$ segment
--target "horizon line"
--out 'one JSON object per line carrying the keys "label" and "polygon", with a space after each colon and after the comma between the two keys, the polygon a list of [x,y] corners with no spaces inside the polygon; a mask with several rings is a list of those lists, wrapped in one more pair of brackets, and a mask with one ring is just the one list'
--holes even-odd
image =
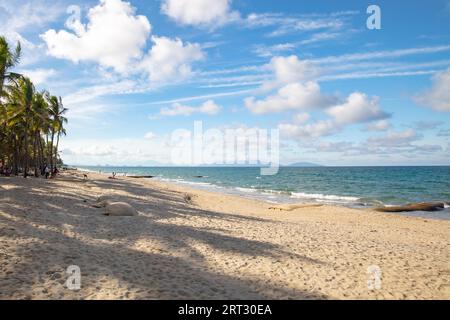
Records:
{"label": "horizon line", "polygon": [[[90,165],[78,164],[76,165],[66,164],[63,166],[72,167],[95,167],[102,168],[115,167],[138,168],[206,168],[204,167],[213,168],[222,168],[226,167],[231,168],[263,168],[268,166],[250,165],[202,165],[190,166],[168,165],[164,164],[158,165]],[[426,164],[406,165],[401,164],[391,165],[328,165],[316,164],[306,165],[284,164],[280,164],[280,167],[317,168],[329,168],[352,167],[450,167],[450,164]]]}

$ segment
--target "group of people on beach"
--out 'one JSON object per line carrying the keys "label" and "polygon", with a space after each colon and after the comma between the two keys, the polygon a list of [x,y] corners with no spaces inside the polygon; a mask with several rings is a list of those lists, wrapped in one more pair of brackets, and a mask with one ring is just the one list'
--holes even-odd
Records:
{"label": "group of people on beach", "polygon": [[8,167],[9,166],[4,166],[3,163],[0,167],[0,176],[5,176],[9,177],[12,173],[12,168]]}
{"label": "group of people on beach", "polygon": [[112,172],[112,176],[107,177],[112,180],[115,180],[116,178],[117,173],[116,172]]}
{"label": "group of people on beach", "polygon": [[[44,164],[41,168],[41,173],[40,171],[41,176],[45,177],[45,179],[54,179],[59,173],[59,169],[55,166],[52,171],[52,169],[46,164]],[[11,167],[1,164],[0,167],[0,176],[4,176],[7,177],[11,176],[13,171]]]}
{"label": "group of people on beach", "polygon": [[55,166],[52,171],[51,169],[46,163],[43,167],[41,174],[41,175],[45,177],[45,179],[53,179],[58,175],[59,171],[56,166]]}

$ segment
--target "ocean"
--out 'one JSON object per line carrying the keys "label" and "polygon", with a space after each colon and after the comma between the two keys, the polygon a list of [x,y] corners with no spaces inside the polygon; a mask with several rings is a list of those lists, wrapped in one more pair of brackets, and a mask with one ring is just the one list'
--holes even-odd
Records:
{"label": "ocean", "polygon": [[[347,206],[352,207],[370,207],[384,205],[399,205],[413,202],[432,201],[450,201],[450,166],[434,167],[299,167],[281,167],[279,173],[273,176],[261,176],[259,168],[247,167],[109,167],[77,166],[78,168],[91,171],[107,173],[115,172],[121,174],[147,176],[155,176],[155,179],[188,185],[195,188],[240,195],[276,203],[290,203],[313,202]],[[427,213],[426,216],[434,216],[438,218],[450,218],[450,211],[448,207],[439,213]]]}

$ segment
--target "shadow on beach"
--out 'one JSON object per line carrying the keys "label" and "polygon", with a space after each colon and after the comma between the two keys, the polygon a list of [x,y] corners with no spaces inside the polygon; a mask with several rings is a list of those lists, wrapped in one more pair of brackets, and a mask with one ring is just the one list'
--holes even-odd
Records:
{"label": "shadow on beach", "polygon": [[[208,219],[212,222],[219,220],[223,222],[221,226],[234,225],[247,220],[270,225],[270,220],[203,210],[186,204],[182,193],[145,187],[131,181],[111,180],[95,180],[85,181],[75,178],[61,180],[75,184],[84,184],[87,189],[123,191],[116,200],[130,202],[141,214],[137,217],[106,217],[101,215],[101,210],[91,207],[99,194],[94,192],[79,193],[75,188],[61,188],[59,181],[25,180],[18,178],[0,178],[0,299],[31,299],[37,297],[48,299],[95,299],[101,297],[107,299],[299,299],[326,299],[327,297],[312,290],[308,292],[299,291],[284,284],[270,283],[270,274],[265,274],[266,280],[256,275],[246,263],[232,268],[243,268],[247,276],[226,274],[215,267],[219,263],[228,263],[220,260],[225,254],[242,257],[239,261],[253,261],[263,259],[274,262],[285,257],[314,264],[323,262],[284,250],[275,244],[237,237],[225,227],[217,228],[201,226],[195,227],[195,219]],[[82,272],[82,289],[76,292],[65,288],[66,275],[65,270],[70,265],[78,265]]]}

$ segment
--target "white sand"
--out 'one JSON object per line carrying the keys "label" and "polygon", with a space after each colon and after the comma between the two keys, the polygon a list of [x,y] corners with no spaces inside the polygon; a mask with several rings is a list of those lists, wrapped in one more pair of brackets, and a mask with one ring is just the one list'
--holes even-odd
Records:
{"label": "white sand", "polygon": [[[142,179],[121,178],[114,181],[99,175],[89,174],[90,180],[86,182],[79,173],[73,172],[53,181],[17,178],[0,178],[0,299],[289,299],[450,299],[450,222],[326,206],[272,209],[273,204],[213,193]],[[107,217],[102,215],[103,209],[92,208],[97,196],[111,193],[119,201],[129,202],[141,213],[136,217]],[[79,291],[68,290],[65,285],[67,277],[65,270],[70,265],[79,265],[82,273],[82,285]],[[382,272],[381,290],[369,290],[367,268],[373,265],[379,266]],[[192,195],[193,202],[186,203],[185,193]]]}

